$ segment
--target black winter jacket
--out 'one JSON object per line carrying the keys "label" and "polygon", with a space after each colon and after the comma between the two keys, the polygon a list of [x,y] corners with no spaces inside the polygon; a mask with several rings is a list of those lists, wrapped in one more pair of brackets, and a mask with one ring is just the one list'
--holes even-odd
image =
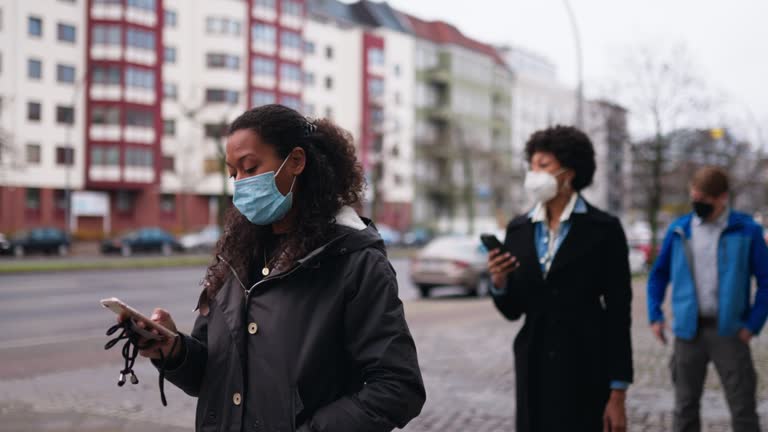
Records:
{"label": "black winter jacket", "polygon": [[188,394],[198,397],[196,431],[271,431],[338,432],[389,431],[404,426],[419,414],[425,401],[425,392],[417,358],[416,348],[406,322],[394,271],[387,258],[381,238],[372,223],[364,226],[358,218],[356,229],[339,225],[333,239],[289,268],[269,276],[251,287],[233,276],[206,305],[206,313],[198,316],[191,335],[183,335],[183,359],[177,367],[166,372],[167,379]]}

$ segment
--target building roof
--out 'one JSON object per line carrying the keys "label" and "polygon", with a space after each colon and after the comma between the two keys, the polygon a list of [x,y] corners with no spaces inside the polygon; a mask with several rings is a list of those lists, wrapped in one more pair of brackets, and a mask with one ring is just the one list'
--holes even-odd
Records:
{"label": "building roof", "polygon": [[373,27],[382,27],[401,32],[410,33],[410,31],[402,20],[399,14],[385,2],[375,2],[368,0],[361,0],[355,3],[346,3],[336,0],[308,0],[307,4],[309,12],[312,14],[324,16],[345,22],[358,24]]}
{"label": "building roof", "polygon": [[459,46],[482,53],[492,58],[499,65],[506,66],[505,62],[497,50],[492,45],[484,43],[468,37],[463,34],[454,26],[443,21],[426,21],[408,14],[401,14],[407,19],[413,32],[417,37],[441,44],[450,44]]}

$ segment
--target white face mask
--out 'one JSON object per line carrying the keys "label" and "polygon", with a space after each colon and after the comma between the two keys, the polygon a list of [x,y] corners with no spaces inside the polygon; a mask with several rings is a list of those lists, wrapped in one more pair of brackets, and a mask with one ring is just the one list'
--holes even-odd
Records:
{"label": "white face mask", "polygon": [[524,188],[527,194],[536,202],[546,203],[556,197],[558,192],[558,185],[556,177],[566,171],[564,169],[553,175],[547,172],[539,171],[529,171],[526,176],[524,184]]}

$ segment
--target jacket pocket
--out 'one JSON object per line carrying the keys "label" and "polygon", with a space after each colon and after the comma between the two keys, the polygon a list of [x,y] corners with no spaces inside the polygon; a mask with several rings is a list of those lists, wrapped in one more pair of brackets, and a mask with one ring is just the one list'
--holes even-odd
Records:
{"label": "jacket pocket", "polygon": [[[304,408],[303,402],[297,387],[293,386],[295,387],[291,387],[292,402],[291,405],[291,431],[295,432],[302,425],[298,423],[300,414],[303,412]],[[309,419],[304,420],[309,422]]]}

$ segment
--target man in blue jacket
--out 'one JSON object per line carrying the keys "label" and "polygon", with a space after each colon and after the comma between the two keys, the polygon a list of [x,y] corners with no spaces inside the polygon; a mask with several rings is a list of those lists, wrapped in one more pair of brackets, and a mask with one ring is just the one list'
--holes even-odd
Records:
{"label": "man in blue jacket", "polygon": [[[709,361],[713,362],[721,380],[732,417],[732,427],[735,432],[760,431],[756,408],[756,376],[749,345],[751,338],[761,330],[768,314],[768,250],[761,228],[750,216],[729,209],[728,176],[719,168],[707,167],[698,171],[690,184],[694,212],[679,219],[672,224],[664,241],[661,252],[649,278],[647,298],[650,322],[654,335],[666,345],[665,320],[662,308],[668,284],[672,283],[673,332],[675,336],[673,357],[671,363],[672,378],[675,390],[674,431],[679,432],[700,431],[700,402]],[[753,300],[751,292],[753,274],[757,281],[757,289]]]}

